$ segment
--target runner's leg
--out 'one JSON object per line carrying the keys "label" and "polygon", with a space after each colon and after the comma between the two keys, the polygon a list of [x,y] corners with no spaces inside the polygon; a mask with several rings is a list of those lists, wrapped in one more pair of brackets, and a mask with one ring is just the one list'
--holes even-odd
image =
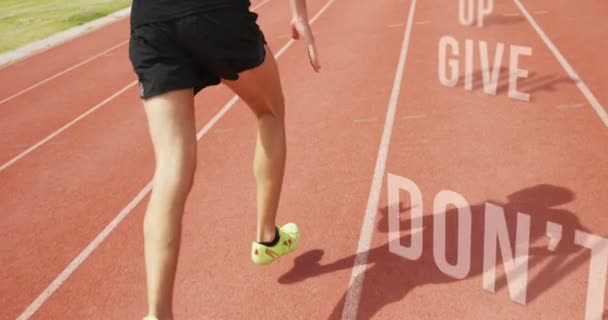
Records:
{"label": "runner's leg", "polygon": [[221,81],[233,90],[249,107],[257,118],[257,138],[253,166],[257,189],[257,242],[270,242],[275,238],[276,215],[279,202],[286,160],[286,140],[284,118],[284,99],[277,65],[273,55],[266,45],[266,59],[260,66],[240,73],[238,81],[225,80]]}
{"label": "runner's leg", "polygon": [[153,315],[162,320],[169,320],[173,318],[172,305],[172,297],[179,252],[182,226],[181,226],[185,203],[192,186],[196,167],[196,133],[194,115],[193,94],[191,89],[173,91],[143,100],[150,134],[155,154],[156,166],[153,183],[153,187],[144,220],[145,258],[148,292],[149,315]]}

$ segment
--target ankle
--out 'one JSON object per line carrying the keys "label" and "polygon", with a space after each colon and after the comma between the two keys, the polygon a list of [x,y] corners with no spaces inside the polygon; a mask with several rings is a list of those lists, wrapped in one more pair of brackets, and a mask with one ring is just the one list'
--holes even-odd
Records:
{"label": "ankle", "polygon": [[275,227],[266,229],[269,231],[262,232],[262,233],[258,235],[257,242],[259,243],[268,245],[269,244],[274,244],[278,242],[279,236],[278,229],[275,225]]}
{"label": "ankle", "polygon": [[172,310],[166,311],[162,309],[158,309],[154,310],[153,308],[153,310],[149,312],[147,316],[144,320],[172,320],[173,318],[173,314]]}

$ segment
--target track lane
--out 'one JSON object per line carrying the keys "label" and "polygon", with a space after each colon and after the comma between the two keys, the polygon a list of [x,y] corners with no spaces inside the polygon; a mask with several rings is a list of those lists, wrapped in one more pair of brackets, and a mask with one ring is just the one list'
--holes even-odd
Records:
{"label": "track lane", "polygon": [[[361,317],[388,318],[408,316],[418,319],[440,319],[458,314],[472,319],[485,317],[534,319],[545,316],[560,319],[582,319],[588,269],[588,255],[577,246],[560,247],[554,255],[547,255],[542,238],[544,222],[551,220],[565,224],[567,233],[579,228],[602,236],[608,223],[601,211],[607,173],[597,165],[605,162],[606,136],[596,115],[590,108],[558,108],[584,98],[525,21],[518,22],[516,18],[497,18],[483,31],[464,30],[457,24],[455,4],[446,13],[428,4],[420,7],[414,32],[414,48],[406,74],[387,171],[413,179],[423,191],[425,214],[431,213],[433,195],[445,188],[461,193],[473,207],[474,231],[483,231],[482,204],[488,200],[505,206],[510,224],[517,209],[533,215],[532,236],[537,246],[531,262],[529,294],[531,301],[525,308],[510,301],[504,279],[498,282],[498,295],[482,291],[479,268],[482,257],[477,246],[473,252],[473,275],[458,282],[438,271],[432,255],[432,221],[425,217],[425,244],[422,260],[411,262],[386,251],[386,184],[385,180],[361,303]],[[319,101],[313,118],[288,110],[295,145],[286,181],[296,182],[286,186],[286,197],[280,207],[291,210],[325,208],[324,213],[301,224],[312,238],[293,270],[279,278],[279,287],[263,268],[259,271],[241,270],[248,262],[248,243],[225,248],[225,243],[237,243],[243,233],[256,231],[253,223],[243,224],[243,212],[254,212],[250,166],[237,164],[250,162],[247,151],[252,149],[251,129],[241,124],[251,122],[247,115],[230,113],[201,144],[203,169],[193,198],[201,199],[188,205],[188,232],[198,238],[187,240],[179,285],[185,296],[176,302],[183,315],[211,314],[217,317],[249,317],[264,304],[259,295],[283,300],[289,294],[299,297],[271,310],[261,307],[266,313],[339,318],[342,305],[340,301],[352,267],[354,247],[369,185],[388,90],[393,72],[385,62],[366,73],[373,78],[384,72],[385,88],[368,89],[365,97],[350,106],[375,105],[349,109],[350,114],[329,115],[324,122],[311,122],[329,108],[337,108],[333,97],[346,90],[333,88],[339,80],[285,86],[290,100],[306,101],[310,88],[318,88]],[[142,249],[138,233],[143,209],[142,205],[43,308],[38,316],[85,317],[139,317],[144,310]],[[515,102],[506,98],[506,80],[501,78],[498,97],[485,97],[478,82],[474,92],[465,92],[461,83],[455,89],[442,88],[437,79],[436,49],[439,36],[451,34],[461,40],[465,37],[533,46],[535,59],[524,58],[523,65],[533,65],[531,81],[522,82],[535,99],[529,104]],[[99,168],[99,164],[140,162],[132,181],[120,183],[143,185],[152,169],[149,150],[139,145],[125,154],[100,161],[90,157],[73,157]],[[332,76],[350,77],[340,87],[362,92],[361,75],[347,71],[365,55],[355,43],[339,57],[331,57],[323,64],[339,66],[340,70],[332,70]],[[32,196],[26,186],[15,189],[22,201],[40,201],[47,181],[61,177],[39,169],[37,176],[26,178],[38,195]],[[346,222],[340,239],[350,244],[327,249],[328,233],[313,235],[321,221],[327,226],[339,219]],[[116,146],[91,137],[95,127],[107,126],[107,115],[76,134],[89,137],[86,152],[94,154],[99,147],[110,149]],[[141,112],[127,121],[112,117],[120,131],[110,138],[124,141],[124,134],[134,134],[129,143],[147,138],[144,129],[125,130]],[[402,31],[394,26],[383,32],[396,34],[368,37],[376,41],[384,40],[381,47],[395,55]],[[90,180],[106,184],[105,191],[82,206],[84,210],[96,201],[107,202],[107,193],[117,189],[115,178],[100,179],[97,173]],[[294,74],[306,73],[300,50],[286,55],[279,65],[302,66]],[[337,35],[353,32],[345,26],[332,25],[330,36],[321,41],[345,41]],[[576,59],[568,59],[595,93],[603,84],[579,71]],[[75,179],[67,183],[58,182],[48,189],[61,190],[73,183],[67,193],[76,194],[81,183]],[[216,94],[229,99],[229,92],[215,89],[197,100],[212,105]],[[112,109],[115,117],[137,101],[123,98],[120,108]],[[402,15],[392,25],[401,24],[407,6],[402,2],[391,8]],[[138,186],[125,186],[121,201],[123,205]],[[503,3],[494,11],[498,14],[517,10]],[[11,178],[20,179],[34,162],[29,162]],[[206,116],[197,115],[197,123],[212,116],[211,110],[199,107]],[[200,252],[211,249],[213,261],[204,261]],[[224,307],[228,297],[237,310],[232,313]],[[71,234],[76,238],[85,238],[96,231]],[[290,262],[272,268],[280,274]],[[351,123],[341,122],[340,115],[353,118]],[[301,194],[317,187],[318,195]],[[227,256],[240,259],[226,266]],[[391,59],[376,53],[377,62]],[[448,221],[448,228],[457,229],[454,219]],[[229,225],[238,225],[237,231],[222,229]],[[516,194],[525,203],[511,203]],[[562,207],[541,207],[547,201]],[[551,185],[550,189],[537,189],[540,183]],[[565,235],[563,241],[572,243],[572,235]],[[302,295],[306,295],[306,304],[289,305],[301,302]],[[106,221],[91,221],[98,228]],[[78,224],[81,216],[67,221]],[[321,44],[322,56],[329,44]],[[477,234],[473,243],[484,242]],[[437,21],[454,22],[447,27]],[[100,209],[101,215],[115,213]],[[219,159],[227,163],[210,165]],[[219,181],[212,185],[204,185],[206,181]],[[50,205],[63,210],[59,202]],[[447,235],[455,243],[454,232]],[[300,108],[311,108],[303,101]],[[34,266],[38,271],[48,266]],[[18,281],[32,281],[23,276]],[[216,237],[209,241],[211,230]],[[386,43],[396,46],[390,51]],[[227,172],[236,177],[227,179]]]}
{"label": "track lane", "polygon": [[[119,46],[103,55],[75,69],[49,81],[44,82],[32,90],[16,96],[9,100],[3,100],[5,108],[0,108],[0,171],[4,170],[36,149],[47,140],[64,130],[64,125],[70,126],[80,118],[88,116],[92,109],[103,107],[129,85],[133,86],[136,79],[128,58],[128,44],[123,41],[123,45]],[[269,0],[252,1],[252,9],[256,10],[269,2]]]}
{"label": "track lane", "polygon": [[[105,52],[110,53],[115,49],[125,46],[129,38],[129,18],[127,17],[85,33],[79,36],[17,60],[0,66],[0,105],[4,104],[4,100],[44,81],[60,79],[62,75],[78,69],[80,65],[85,65],[89,62],[105,55],[99,55]],[[252,7],[265,4],[269,0],[250,0]]]}
{"label": "track lane", "polygon": [[[39,53],[5,66],[0,69],[0,101],[16,93],[67,69],[117,45],[129,39],[129,23],[128,19],[123,19],[99,29],[90,32],[82,36],[68,41]],[[0,108],[6,108],[3,103]],[[60,77],[53,81],[61,80]]]}
{"label": "track lane", "polygon": [[[422,191],[422,257],[410,260],[389,251],[387,181],[385,175],[359,308],[359,319],[442,319],[449,318],[478,319],[491,317],[497,319],[584,319],[589,269],[589,251],[573,242],[575,229],[605,237],[608,231],[608,219],[603,212],[606,201],[601,195],[605,189],[608,173],[603,165],[608,159],[608,131],[591,108],[557,108],[571,101],[585,99],[546,46],[527,22],[501,15],[518,10],[512,2],[495,3],[494,14],[483,29],[461,27],[458,22],[458,1],[439,8],[428,1],[420,1],[416,16],[411,49],[391,143],[386,173],[411,179]],[[533,95],[530,103],[513,100],[507,96],[508,78],[501,76],[496,97],[484,94],[479,71],[479,48],[475,46],[474,91],[465,91],[462,77],[455,89],[441,86],[438,77],[438,42],[443,35],[451,35],[459,41],[461,76],[463,71],[464,39],[487,40],[492,59],[496,42],[532,47],[534,56],[521,58],[520,65],[530,70],[529,79],[520,81],[520,89]],[[524,307],[510,298],[503,266],[504,257],[498,254],[496,294],[485,291],[482,286],[484,250],[484,205],[488,202],[504,207],[510,238],[514,238],[517,211],[531,216],[527,303]],[[433,199],[441,190],[451,190],[463,196],[472,212],[472,233],[471,270],[463,280],[458,280],[439,270],[434,254],[439,242],[432,237],[440,232],[433,224]],[[457,211],[450,206],[447,216],[447,256],[449,263],[456,264],[458,233]],[[409,247],[412,238],[410,214],[412,205],[405,190],[401,195],[400,242]],[[547,250],[546,225],[549,220],[563,225],[562,239],[555,252]],[[594,80],[582,78],[591,85],[599,85]],[[336,308],[334,315],[338,318],[343,309]],[[509,62],[506,50],[503,65]]]}
{"label": "track lane", "polygon": [[[135,87],[114,100],[92,116],[88,117],[43,146],[39,150],[0,173],[2,196],[0,202],[6,213],[0,220],[1,237],[5,248],[16,248],[2,254],[11,263],[1,270],[0,292],[15,292],[1,296],[5,314],[17,316],[86,245],[142,187],[152,175],[153,156],[149,147],[149,139],[143,111]],[[219,87],[214,87],[198,96],[196,100],[206,102],[197,109],[197,126],[202,127],[232,96],[229,91]],[[278,38],[288,22],[285,18],[279,23],[261,17],[260,23],[264,25],[271,45],[286,41]],[[272,0],[266,12],[276,11]],[[125,165],[117,167],[117,163]],[[312,9],[318,8],[313,4]]]}
{"label": "track lane", "polygon": [[63,76],[61,80],[51,81],[28,93],[18,97],[6,103],[0,110],[0,166],[15,158],[57,130],[136,80],[128,59],[128,48],[123,46],[107,56],[95,60],[73,72]]}
{"label": "track lane", "polygon": [[[605,61],[604,52],[608,51],[608,26],[605,22],[608,15],[608,3],[604,1],[588,1],[583,4],[560,0],[550,1],[533,2],[525,1],[520,1],[536,22],[547,35],[583,81],[604,109],[608,112],[608,87],[605,82],[608,77],[608,66]],[[591,107],[589,101],[585,99],[577,102],[572,102],[571,105],[583,104],[584,109]],[[564,29],[564,25],[572,26]]]}
{"label": "track lane", "polygon": [[[187,209],[184,234],[182,262],[177,282],[180,295],[176,301],[176,317],[202,319],[267,317],[324,318],[331,312],[348,280],[349,270],[301,283],[307,269],[322,259],[331,259],[353,250],[356,227],[363,207],[373,164],[373,150],[377,148],[382,123],[368,119],[381,118],[389,94],[399,50],[400,30],[390,29],[387,22],[402,22],[407,1],[385,1],[381,7],[368,2],[351,3],[337,0],[314,25],[323,57],[324,72],[319,76],[311,73],[302,43],[297,43],[279,59],[288,105],[287,116],[290,153],[280,221],[297,220],[303,230],[302,246],[296,255],[267,268],[260,268],[251,264],[249,256],[250,240],[255,230],[255,200],[251,164],[255,130],[251,115],[241,102],[217,124],[217,129],[201,140],[197,182]],[[143,271],[139,230],[144,207],[140,205],[74,274],[39,312],[41,319],[67,313],[75,318],[96,314],[112,318],[136,318],[144,312]],[[365,90],[365,94],[348,97],[341,94],[346,90],[355,92]],[[92,286],[97,290],[86,295],[73,295]],[[282,302],[266,306],[261,299],[270,299]],[[364,11],[368,17],[363,23],[360,18]],[[109,281],[100,279],[102,269]],[[371,50],[382,45],[385,51]],[[291,269],[295,257],[297,268]],[[328,237],[335,239],[328,245]]]}

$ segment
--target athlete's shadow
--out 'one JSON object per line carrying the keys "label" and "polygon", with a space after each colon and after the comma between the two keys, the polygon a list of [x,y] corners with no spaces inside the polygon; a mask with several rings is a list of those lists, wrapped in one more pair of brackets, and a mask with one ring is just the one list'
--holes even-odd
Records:
{"label": "athlete's shadow", "polygon": [[[536,72],[530,71],[527,77],[517,79],[517,90],[523,93],[530,94],[530,100],[531,102],[535,101],[534,94],[541,91],[550,92],[556,92],[559,85],[576,85],[575,81],[568,77],[555,75],[540,75]],[[507,95],[509,88],[509,80],[510,76],[509,72],[509,68],[503,66],[499,68],[499,72],[497,80],[496,95]],[[472,90],[476,91],[480,91],[484,90],[483,69],[478,69],[471,74],[472,78]],[[456,87],[461,88],[465,87],[465,75],[460,76]],[[493,52],[491,55],[491,59],[493,59]],[[488,72],[491,74],[491,68]]]}
{"label": "athlete's shadow", "polygon": [[[508,203],[501,203],[490,200],[486,201],[499,206],[503,209],[512,250],[515,248],[515,236],[517,228],[517,213],[522,212],[530,217],[530,240],[528,270],[543,268],[535,277],[528,276],[527,296],[526,303],[532,302],[545,291],[559,284],[563,278],[588,260],[588,250],[575,244],[574,239],[575,230],[586,231],[573,213],[555,207],[574,200],[574,194],[568,189],[550,185],[537,185],[508,195]],[[419,260],[411,261],[388,251],[388,243],[369,250],[367,261],[368,266],[365,272],[358,313],[360,319],[370,319],[385,306],[403,299],[411,290],[427,284],[446,283],[458,281],[439,270],[433,257],[433,218],[426,209],[423,218],[423,253]],[[355,254],[328,264],[319,264],[324,251],[318,249],[309,251],[296,258],[293,268],[279,279],[280,283],[287,284],[339,270],[352,268],[355,260]],[[478,277],[481,289],[483,268],[484,230],[486,202],[470,206],[472,216],[471,235],[471,256],[470,271],[466,278]],[[458,229],[458,211],[454,209],[446,211],[446,257],[449,264],[455,264],[457,257]],[[547,225],[549,221],[562,225],[562,238],[552,252],[548,248]],[[501,250],[497,250],[496,276],[495,291],[507,290],[507,281],[504,276]],[[411,220],[402,218],[400,228],[405,235],[400,240],[402,245],[409,246],[412,236],[405,231],[410,230]],[[388,233],[388,211],[385,207],[379,211],[381,218],[378,225],[378,232]],[[340,319],[345,302],[346,292],[331,314],[330,319]],[[409,216],[409,208],[400,203],[401,217]],[[524,270],[516,270],[517,274]]]}

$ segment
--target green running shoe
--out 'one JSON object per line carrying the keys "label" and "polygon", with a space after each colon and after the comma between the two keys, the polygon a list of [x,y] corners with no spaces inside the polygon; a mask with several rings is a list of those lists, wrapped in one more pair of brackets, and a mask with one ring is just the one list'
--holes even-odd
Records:
{"label": "green running shoe", "polygon": [[281,227],[277,228],[280,238],[278,243],[272,247],[261,244],[254,241],[252,245],[252,249],[251,256],[254,263],[260,265],[268,264],[272,262],[276,259],[295,250],[298,244],[299,238],[299,233],[298,226],[293,223],[289,223]]}

